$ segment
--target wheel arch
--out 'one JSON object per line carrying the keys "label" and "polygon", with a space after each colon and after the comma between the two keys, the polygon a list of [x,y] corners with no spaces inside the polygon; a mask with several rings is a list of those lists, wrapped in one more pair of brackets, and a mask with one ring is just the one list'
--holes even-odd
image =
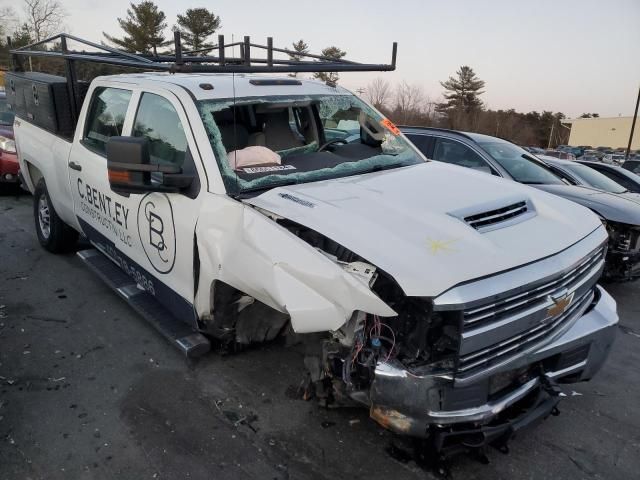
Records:
{"label": "wheel arch", "polygon": [[39,182],[44,176],[40,169],[30,161],[24,161],[27,168],[26,176],[23,172],[23,176],[27,184],[28,189],[32,194],[35,190],[35,189]]}

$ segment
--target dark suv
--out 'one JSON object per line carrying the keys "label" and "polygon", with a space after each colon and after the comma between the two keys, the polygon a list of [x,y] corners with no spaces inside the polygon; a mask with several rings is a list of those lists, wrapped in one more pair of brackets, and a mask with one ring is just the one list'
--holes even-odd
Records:
{"label": "dark suv", "polygon": [[610,243],[604,275],[609,280],[623,280],[640,277],[640,206],[637,202],[600,190],[583,186],[571,185],[560,178],[543,161],[515,144],[496,137],[474,133],[462,132],[444,129],[419,127],[401,127],[402,132],[427,158],[465,167],[488,173],[535,187],[576,202],[594,211],[606,222],[610,236]]}

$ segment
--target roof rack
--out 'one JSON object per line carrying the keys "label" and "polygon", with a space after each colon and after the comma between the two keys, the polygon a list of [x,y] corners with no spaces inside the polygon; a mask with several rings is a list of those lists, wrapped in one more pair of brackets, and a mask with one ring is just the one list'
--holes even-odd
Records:
{"label": "roof rack", "polygon": [[[243,41],[225,44],[224,35],[218,35],[218,44],[209,48],[183,52],[180,32],[174,32],[174,54],[150,55],[133,54],[63,33],[48,38],[17,49],[10,50],[14,70],[23,72],[22,57],[49,57],[66,59],[70,65],[74,61],[83,61],[174,73],[280,73],[303,72],[341,72],[394,71],[396,66],[397,42],[393,42],[391,64],[370,64],[293,51],[274,47],[272,37],[268,37],[266,45],[252,43],[249,36],[245,36]],[[67,49],[67,40],[71,40],[84,46],[94,48],[98,52],[74,51]],[[52,51],[38,48],[57,40],[60,44],[60,50]],[[228,47],[239,47],[239,57],[227,57],[225,52]],[[293,59],[274,59],[274,53],[290,55]],[[266,57],[252,57],[252,51],[266,51]],[[200,55],[216,51],[218,55]]]}
{"label": "roof rack", "polygon": [[[79,89],[76,62],[89,62],[141,69],[174,73],[262,73],[321,72],[394,71],[396,66],[397,42],[393,43],[391,64],[371,64],[359,63],[343,59],[335,59],[325,56],[297,52],[273,47],[273,39],[268,37],[266,46],[252,43],[249,36],[245,36],[242,42],[225,43],[223,34],[218,36],[218,44],[210,48],[187,52],[183,52],[180,33],[174,31],[174,55],[144,55],[131,53],[62,33],[20,48],[10,50],[12,70],[19,72],[25,72],[23,61],[24,57],[43,57],[65,59],[65,72],[74,123],[78,119],[83,99]],[[89,52],[68,50],[67,39],[97,50]],[[226,48],[239,47],[240,57],[226,57]],[[255,58],[251,56],[252,49],[266,50],[266,58]],[[49,50],[42,48],[49,42],[59,42],[59,49]],[[274,52],[290,55],[293,59],[274,59]],[[205,55],[197,55],[217,50],[217,56]],[[11,40],[8,36],[7,43],[11,47]]]}

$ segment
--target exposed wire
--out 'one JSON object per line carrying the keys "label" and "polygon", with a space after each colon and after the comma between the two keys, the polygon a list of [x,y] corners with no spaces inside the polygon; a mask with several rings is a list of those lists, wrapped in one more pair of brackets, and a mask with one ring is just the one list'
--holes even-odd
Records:
{"label": "exposed wire", "polygon": [[369,338],[375,333],[375,337],[389,341],[389,339],[382,336],[382,327],[384,327],[390,332],[391,336],[391,346],[385,359],[385,361],[389,360],[392,354],[396,344],[396,337],[395,333],[391,327],[387,324],[380,321],[380,318],[376,315],[374,315],[374,324],[371,328],[369,332]]}

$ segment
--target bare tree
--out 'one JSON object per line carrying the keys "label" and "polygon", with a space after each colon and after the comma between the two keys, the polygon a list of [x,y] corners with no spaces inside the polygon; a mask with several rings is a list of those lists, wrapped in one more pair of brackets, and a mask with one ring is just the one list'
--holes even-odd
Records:
{"label": "bare tree", "polygon": [[16,16],[15,12],[12,7],[0,7],[0,45],[5,41],[4,36],[10,32],[11,26],[16,20]]}
{"label": "bare tree", "polygon": [[62,5],[58,0],[24,0],[24,9],[26,17],[25,22],[28,26],[33,39],[36,41],[40,41],[52,35],[61,29],[61,24],[67,14]]}
{"label": "bare tree", "polygon": [[368,84],[365,90],[369,101],[376,109],[381,110],[386,107],[391,98],[392,92],[390,83],[386,80],[379,77]]}
{"label": "bare tree", "polygon": [[394,116],[397,122],[403,124],[407,124],[415,121],[416,117],[420,117],[427,102],[425,95],[421,87],[417,85],[411,85],[404,80],[396,86],[394,100]]}

